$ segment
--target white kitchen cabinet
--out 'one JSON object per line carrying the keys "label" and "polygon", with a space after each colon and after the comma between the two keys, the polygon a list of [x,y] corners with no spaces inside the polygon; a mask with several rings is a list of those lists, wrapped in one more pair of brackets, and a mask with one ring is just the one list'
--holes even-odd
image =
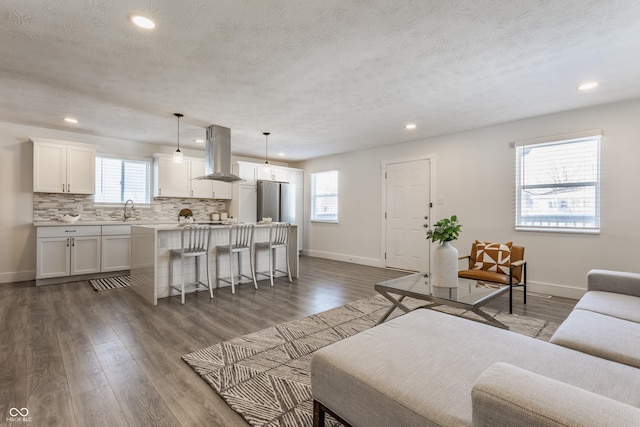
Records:
{"label": "white kitchen cabinet", "polygon": [[190,165],[189,161],[185,161],[178,163],[173,162],[172,156],[166,156],[156,155],[156,160],[154,164],[154,196],[161,197],[190,197],[190,185],[189,181],[190,175]]}
{"label": "white kitchen cabinet", "polygon": [[230,184],[224,182],[209,180],[198,180],[197,178],[205,175],[205,163],[204,159],[187,157],[183,157],[183,162],[179,164],[173,162],[172,156],[161,154],[155,154],[156,161],[154,165],[155,182],[154,191],[154,196],[159,197],[173,197],[188,198],[211,199],[230,199],[232,196],[232,189]]}
{"label": "white kitchen cabinet", "polygon": [[105,272],[129,270],[131,266],[131,227],[128,225],[102,226],[101,271]]}
{"label": "white kitchen cabinet", "polygon": [[211,181],[213,185],[213,194],[215,199],[232,199],[233,191],[233,184],[221,181]]}
{"label": "white kitchen cabinet", "polygon": [[32,138],[34,148],[33,165],[34,181],[34,192],[89,194],[95,194],[95,163],[96,149],[93,145],[70,143],[63,141],[52,140],[36,138]]}
{"label": "white kitchen cabinet", "polygon": [[257,197],[255,184],[240,183],[234,185],[234,192],[230,207],[230,215],[238,219],[239,222],[255,223],[257,220]]}
{"label": "white kitchen cabinet", "polygon": [[190,166],[189,185],[190,188],[189,193],[189,197],[198,198],[213,198],[213,185],[211,180],[199,180],[194,178],[200,177],[205,175],[205,161],[200,159],[185,159],[185,162],[189,162]]}
{"label": "white kitchen cabinet", "polygon": [[37,258],[36,279],[40,279],[87,274],[99,273],[101,266],[101,231],[99,226],[67,226],[63,227],[37,227]]}

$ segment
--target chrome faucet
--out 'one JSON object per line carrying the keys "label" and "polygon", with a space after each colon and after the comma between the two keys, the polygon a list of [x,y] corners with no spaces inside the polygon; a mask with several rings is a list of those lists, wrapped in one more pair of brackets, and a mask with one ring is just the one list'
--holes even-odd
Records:
{"label": "chrome faucet", "polygon": [[[133,200],[129,199],[125,202],[123,218],[125,222],[126,221],[133,216],[132,212],[135,207],[134,204]],[[128,204],[131,203],[131,206],[128,210]]]}

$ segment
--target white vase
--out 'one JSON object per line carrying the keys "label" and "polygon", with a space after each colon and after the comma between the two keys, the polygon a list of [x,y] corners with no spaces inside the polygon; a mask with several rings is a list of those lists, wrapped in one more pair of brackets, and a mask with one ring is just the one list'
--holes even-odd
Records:
{"label": "white vase", "polygon": [[449,242],[445,241],[435,249],[433,259],[434,264],[432,269],[431,282],[432,286],[453,288],[458,286],[458,252],[456,248],[452,246]]}

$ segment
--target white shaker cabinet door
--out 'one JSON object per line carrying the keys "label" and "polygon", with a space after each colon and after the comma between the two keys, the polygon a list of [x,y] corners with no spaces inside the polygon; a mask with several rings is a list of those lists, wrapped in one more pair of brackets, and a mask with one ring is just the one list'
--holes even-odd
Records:
{"label": "white shaker cabinet door", "polygon": [[41,279],[66,276],[70,276],[70,237],[53,237],[49,238],[37,238],[37,258],[36,278]]}
{"label": "white shaker cabinet door", "polygon": [[67,192],[75,194],[95,194],[95,158],[96,152],[95,148],[89,148],[67,145],[67,159],[66,163],[67,173]]}
{"label": "white shaker cabinet door", "polygon": [[71,238],[71,275],[86,274],[99,273],[101,268],[101,236],[80,236]]}
{"label": "white shaker cabinet door", "polygon": [[102,271],[105,272],[127,270],[131,267],[131,235],[118,235],[108,236],[102,235]]}
{"label": "white shaker cabinet door", "polygon": [[182,163],[175,163],[170,156],[165,157],[158,157],[157,177],[157,186],[158,190],[155,196],[166,197],[190,197],[190,164],[187,160]]}
{"label": "white shaker cabinet door", "polygon": [[34,146],[34,192],[61,193],[65,193],[67,188],[66,171],[66,162],[67,158],[65,145],[52,143],[36,143]]}
{"label": "white shaker cabinet door", "polygon": [[206,198],[210,199],[214,197],[213,192],[212,180],[199,180],[194,178],[200,177],[205,175],[205,160],[193,160],[190,160],[190,189],[191,187],[190,197],[197,198]]}

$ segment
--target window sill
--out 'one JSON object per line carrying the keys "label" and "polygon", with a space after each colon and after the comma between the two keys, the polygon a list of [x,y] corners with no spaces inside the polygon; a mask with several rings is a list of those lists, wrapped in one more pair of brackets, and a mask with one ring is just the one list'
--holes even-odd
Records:
{"label": "window sill", "polygon": [[333,224],[337,224],[340,222],[338,221],[320,220],[310,220],[311,223],[318,223]]}
{"label": "window sill", "polygon": [[516,226],[514,231],[537,232],[557,233],[576,234],[581,234],[600,235],[600,229],[578,229],[553,227],[536,227]]}

